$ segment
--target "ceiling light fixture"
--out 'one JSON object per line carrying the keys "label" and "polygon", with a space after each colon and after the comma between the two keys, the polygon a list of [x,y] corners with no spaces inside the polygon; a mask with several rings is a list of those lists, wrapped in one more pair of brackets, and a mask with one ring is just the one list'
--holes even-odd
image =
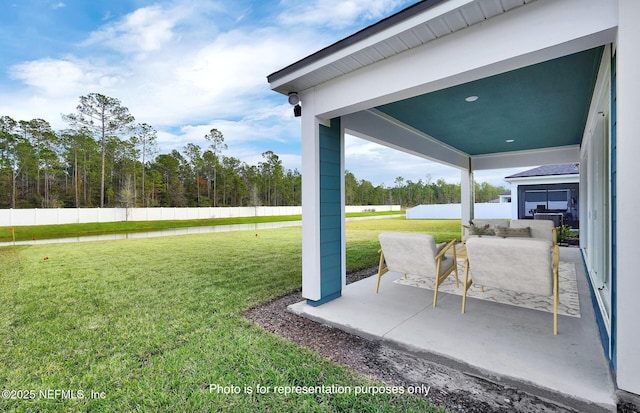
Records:
{"label": "ceiling light fixture", "polygon": [[469,96],[465,98],[465,101],[469,102],[473,102],[477,101],[479,97],[474,95],[470,96]]}
{"label": "ceiling light fixture", "polygon": [[507,143],[512,143],[516,140],[512,139],[508,139],[504,141]]}

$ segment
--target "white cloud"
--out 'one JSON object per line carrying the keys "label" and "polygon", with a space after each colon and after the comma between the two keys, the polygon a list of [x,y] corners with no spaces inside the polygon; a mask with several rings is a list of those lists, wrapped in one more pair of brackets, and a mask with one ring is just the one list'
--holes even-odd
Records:
{"label": "white cloud", "polygon": [[504,179],[507,176],[520,172],[527,169],[526,167],[524,168],[511,168],[497,169],[477,171],[474,174],[474,180],[477,182],[487,182],[495,186],[502,186],[509,190],[510,186]]}
{"label": "white cloud", "polygon": [[55,10],[56,9],[67,7],[65,6],[67,5],[63,2],[59,2],[52,5],[51,8]]}
{"label": "white cloud", "polygon": [[215,93],[223,93],[231,90],[235,93],[252,92],[256,94],[265,92],[269,89],[265,78],[268,73],[277,70],[286,65],[298,56],[306,52],[310,44],[316,43],[309,37],[303,34],[296,38],[296,42],[292,42],[290,33],[276,31],[271,28],[266,28],[248,32],[237,30],[222,34],[211,43],[202,47],[176,70],[176,80],[182,85],[189,87],[195,87]]}
{"label": "white cloud", "polygon": [[63,129],[69,126],[61,120],[61,113],[74,113],[77,103],[66,98],[38,96],[35,96],[29,93],[18,93],[5,100],[0,101],[0,113],[11,117],[16,120],[29,120],[39,118],[48,121],[55,130]]}
{"label": "white cloud", "polygon": [[277,154],[282,162],[284,169],[296,170],[301,173],[301,156],[298,154]]}
{"label": "white cloud", "polygon": [[[208,149],[209,143],[202,137],[214,127],[223,132],[228,148],[220,153],[224,156],[234,157],[250,165],[256,165],[264,160],[261,153],[270,150],[268,141],[260,139],[260,135],[270,135],[264,130],[259,130],[247,133],[250,129],[245,122],[234,123],[227,121],[217,121],[209,125],[185,126],[177,133],[171,133],[164,131],[158,132],[158,142],[162,153],[167,153],[174,149],[182,152],[185,145],[189,142],[199,145],[204,150]],[[278,150],[271,148],[281,160],[284,168],[301,171],[301,158],[298,144],[287,150]],[[296,149],[292,154],[291,149]]]}
{"label": "white cloud", "polygon": [[[459,169],[441,164],[410,154],[352,136],[346,134],[345,145],[345,167],[354,174],[356,178],[370,180],[375,186],[383,183],[387,186],[393,186],[396,177],[403,177],[405,181],[410,180],[416,182],[421,179],[426,182],[429,178],[434,182],[441,178],[450,183],[461,183],[461,173]],[[482,170],[474,172],[474,180],[479,183],[486,182],[496,186],[502,186],[508,189],[509,185],[503,178],[523,170],[523,168],[507,168],[503,169]]]}
{"label": "white cloud", "polygon": [[393,186],[396,177],[403,177],[405,181],[410,180],[416,182],[420,180],[425,181],[430,178],[434,181],[441,178],[448,182],[459,183],[461,176],[458,169],[433,162],[423,158],[355,137],[347,135],[345,141],[345,168],[354,174],[356,178],[369,180],[374,185],[384,184],[386,186]]}
{"label": "white cloud", "polygon": [[238,18],[215,3],[204,3],[205,7],[187,2],[170,9],[157,5],[139,9],[119,20],[106,25],[89,36],[84,46],[104,44],[123,55],[120,59],[103,61],[102,65],[112,68],[127,79],[116,95],[134,115],[159,128],[215,118],[246,116],[255,110],[257,106],[268,104],[277,97],[269,89],[265,78],[267,74],[280,68],[320,47],[323,42],[311,33],[300,34],[296,42],[292,42],[290,33],[272,27],[244,28],[218,33],[214,21],[202,22],[206,15],[225,16],[234,20]]}
{"label": "white cloud", "polygon": [[284,11],[279,17],[281,23],[294,27],[307,25],[322,26],[327,26],[337,28],[342,28],[364,20],[373,19],[377,19],[387,14],[392,10],[402,4],[407,3],[407,0],[379,0],[375,1],[367,0],[318,0],[305,2],[301,2],[296,0],[282,0],[281,5]]}
{"label": "white cloud", "polygon": [[84,43],[85,46],[103,45],[123,53],[144,53],[159,50],[167,43],[176,37],[172,30],[181,16],[179,13],[174,14],[158,5],[154,5],[136,10],[120,21],[106,25],[99,30],[92,33]]}
{"label": "white cloud", "polygon": [[36,93],[49,97],[77,96],[90,88],[109,88],[113,87],[121,82],[119,75],[113,72],[107,72],[108,68],[98,68],[84,61],[53,59],[46,58],[22,63],[12,66],[9,70],[10,78],[21,81],[25,84],[35,89]]}
{"label": "white cloud", "polygon": [[[212,119],[230,117],[235,119],[256,116],[258,112],[271,107],[271,102],[278,101],[276,94],[270,91],[266,79],[267,74],[278,69],[304,53],[301,49],[312,41],[292,45],[287,33],[277,32],[272,29],[259,29],[250,32],[236,31],[220,35],[207,44],[195,44],[178,49],[166,48],[163,53],[147,57],[141,62],[132,62],[122,71],[132,73],[127,80],[129,86],[123,89],[127,95],[119,96],[135,115],[159,127],[190,123],[196,120],[207,122]],[[281,98],[280,102],[284,103],[285,99]]]}
{"label": "white cloud", "polygon": [[46,94],[51,95],[55,95],[66,94],[69,88],[75,88],[75,86],[82,82],[85,77],[84,71],[77,64],[68,61],[51,59],[44,59],[17,64],[9,69],[9,75],[12,79],[21,81],[28,85],[33,87]]}
{"label": "white cloud", "polygon": [[289,106],[281,105],[268,110],[260,110],[238,120],[218,119],[195,125],[187,125],[182,127],[175,134],[164,131],[158,134],[158,142],[161,147],[182,149],[188,142],[195,143],[205,150],[209,144],[203,137],[209,133],[212,128],[216,128],[223,133],[228,149],[226,155],[238,157],[242,160],[249,162],[245,157],[248,152],[258,156],[267,149],[259,149],[258,147],[286,145],[290,144],[299,145],[299,122],[291,119],[291,115],[285,115],[285,109],[287,114],[291,111]]}

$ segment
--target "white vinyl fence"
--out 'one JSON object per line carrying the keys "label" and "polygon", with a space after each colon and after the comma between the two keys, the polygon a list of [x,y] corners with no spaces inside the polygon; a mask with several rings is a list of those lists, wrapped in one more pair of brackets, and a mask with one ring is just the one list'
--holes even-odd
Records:
{"label": "white vinyl fence", "polygon": [[[420,205],[406,210],[406,219],[461,219],[461,204],[438,204],[436,205]],[[477,218],[491,219],[498,218],[511,218],[512,211],[512,207],[511,203],[474,203],[474,216]]]}
{"label": "white vinyl fence", "polygon": [[[74,208],[42,209],[6,209],[0,210],[0,226],[21,226],[59,224],[102,222],[137,221],[203,219],[266,216],[298,215],[302,214],[301,206],[260,207],[233,207],[155,208]],[[346,206],[346,212],[388,211],[401,211],[400,205],[370,205],[366,206]]]}

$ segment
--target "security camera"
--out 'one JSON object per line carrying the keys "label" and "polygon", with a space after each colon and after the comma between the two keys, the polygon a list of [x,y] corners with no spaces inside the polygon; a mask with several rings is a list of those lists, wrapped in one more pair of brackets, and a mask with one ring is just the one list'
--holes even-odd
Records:
{"label": "security camera", "polygon": [[294,106],[299,104],[300,103],[300,99],[299,95],[295,92],[290,92],[288,95],[288,101],[290,105]]}

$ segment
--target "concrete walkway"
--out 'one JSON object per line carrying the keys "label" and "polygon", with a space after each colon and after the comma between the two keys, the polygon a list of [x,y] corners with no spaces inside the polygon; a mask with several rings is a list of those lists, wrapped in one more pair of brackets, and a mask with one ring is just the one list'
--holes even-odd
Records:
{"label": "concrete walkway", "polygon": [[439,293],[437,309],[432,307],[433,291],[392,283],[402,275],[390,272],[383,277],[379,294],[375,294],[375,275],[344,287],[342,297],[318,307],[313,307],[301,302],[289,307],[290,311],[300,315],[370,339],[384,340],[427,357],[432,356],[490,380],[512,385],[535,395],[558,402],[579,411],[616,411],[615,386],[602,349],[589,290],[579,250],[564,247],[561,251],[561,261],[576,262],[581,318],[559,316],[557,337],[552,333],[552,313],[543,312],[468,298],[466,314],[461,315],[461,296]]}

